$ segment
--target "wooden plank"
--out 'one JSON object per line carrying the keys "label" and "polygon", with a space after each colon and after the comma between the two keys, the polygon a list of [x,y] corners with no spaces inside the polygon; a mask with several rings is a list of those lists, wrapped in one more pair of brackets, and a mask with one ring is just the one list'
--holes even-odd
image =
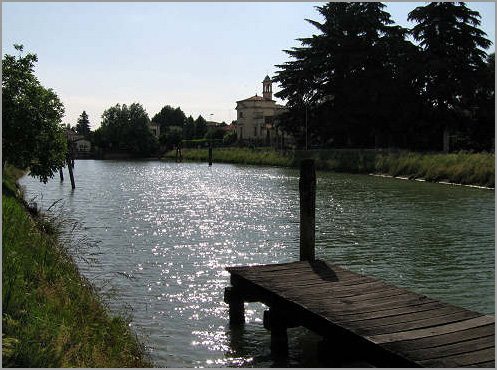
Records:
{"label": "wooden plank", "polygon": [[332,320],[341,317],[361,314],[381,312],[387,310],[406,308],[414,307],[426,303],[435,302],[431,300],[407,299],[402,300],[388,300],[384,302],[373,305],[363,305],[361,306],[357,305],[353,306],[342,304],[333,305],[329,304],[324,306],[317,303],[310,304],[308,303],[304,306],[312,310],[317,313]]}
{"label": "wooden plank", "polygon": [[355,323],[357,328],[358,328],[356,332],[362,335],[374,335],[394,333],[411,330],[427,328],[454,323],[482,316],[481,314],[470,311],[461,310],[461,311],[446,315],[433,317],[420,320],[405,322],[401,322],[389,325],[378,326],[367,328],[360,323]]}
{"label": "wooden plank", "polygon": [[439,302],[434,302],[434,303],[425,307],[421,306],[410,310],[406,309],[389,312],[385,311],[383,314],[379,313],[376,315],[371,315],[368,317],[350,317],[341,322],[351,322],[359,323],[364,328],[369,328],[386,325],[389,325],[397,323],[408,322],[441,316],[466,310]]}
{"label": "wooden plank", "polygon": [[340,279],[346,279],[354,277],[367,277],[336,266],[330,265],[321,261],[314,261],[312,264],[307,261],[302,262],[296,262],[284,264],[260,265],[237,267],[228,267],[225,269],[231,273],[235,273],[240,275],[262,276],[266,274],[275,274],[279,273],[284,274],[288,274],[290,277],[298,273],[311,273],[317,275],[316,276],[330,274],[335,275]]}
{"label": "wooden plank", "polygon": [[495,318],[488,316],[482,316],[458,322],[425,329],[413,330],[394,333],[366,336],[364,337],[375,343],[380,344],[404,340],[421,338],[454,332],[462,330],[485,325],[495,323]]}
{"label": "wooden plank", "polygon": [[[325,276],[319,276],[310,272],[302,272],[302,271],[290,275],[286,273],[279,272],[263,273],[258,274],[253,272],[249,273],[242,273],[238,275],[255,282],[259,283],[263,282],[276,284],[279,283],[285,283],[289,284],[294,283],[298,283],[303,280],[304,281],[318,282],[327,284],[331,282],[335,283],[339,283],[339,278],[332,274],[328,274]],[[349,280],[353,279],[359,281],[361,280],[356,277],[351,277]],[[340,280],[343,281],[344,279]]]}
{"label": "wooden plank", "polygon": [[283,279],[291,281],[298,281],[298,278],[302,276],[307,276],[328,281],[344,281],[352,279],[364,278],[365,277],[354,273],[337,270],[328,270],[316,271],[307,266],[300,266],[295,269],[279,269],[273,270],[255,269],[243,270],[231,272],[251,279],[259,279],[265,277],[271,277],[276,280],[279,279]]}
{"label": "wooden plank", "polygon": [[410,352],[419,349],[430,348],[443,345],[447,345],[484,337],[494,335],[495,331],[495,327],[494,322],[483,326],[475,327],[455,332],[434,336],[401,341],[388,343],[383,344],[383,347],[393,351],[400,351],[405,350]]}
{"label": "wooden plank", "polygon": [[466,353],[435,359],[419,361],[420,364],[426,367],[462,367],[469,366],[477,364],[484,362],[489,362],[494,361],[495,353],[495,348],[493,347]]}
{"label": "wooden plank", "polygon": [[305,289],[310,288],[325,289],[331,291],[349,289],[350,287],[367,284],[385,287],[383,283],[370,279],[351,279],[344,282],[332,282],[314,278],[311,276],[303,276],[295,281],[283,281],[280,279],[276,279],[272,277],[262,277],[256,281],[257,284],[274,287],[280,289],[293,289],[298,288],[302,290],[303,287]]}
{"label": "wooden plank", "polygon": [[369,299],[361,300],[360,296],[348,297],[333,299],[335,298],[323,297],[322,301],[302,298],[301,302],[309,307],[325,309],[328,311],[338,310],[342,309],[346,311],[359,312],[369,312],[384,309],[401,307],[407,305],[414,305],[426,302],[432,302],[435,301],[427,297],[403,291],[402,294],[395,296],[385,295],[387,296],[374,296]]}
{"label": "wooden plank", "polygon": [[239,275],[258,282],[261,279],[271,279],[277,282],[282,282],[286,283],[297,282],[303,278],[326,282],[341,283],[353,280],[359,281],[364,279],[371,280],[375,280],[374,278],[362,276],[355,274],[347,274],[341,273],[337,274],[334,272],[323,272],[319,274],[312,271],[299,270],[295,272],[279,271],[263,272],[251,271],[235,273]]}
{"label": "wooden plank", "polygon": [[[393,292],[401,294],[406,292],[394,287],[386,287],[379,282],[370,282],[362,284],[346,285],[336,285],[330,286],[330,284],[322,284],[304,285],[306,289],[302,289],[301,285],[292,286],[284,285],[286,286],[276,285],[271,288],[276,292],[288,295],[294,297],[294,299],[298,299],[301,297],[308,297],[317,294],[319,295],[318,299],[322,299],[325,295],[328,300],[349,296],[383,292]],[[261,285],[269,288],[270,284],[260,283]]]}
{"label": "wooden plank", "polygon": [[399,317],[404,314],[420,314],[424,312],[434,311],[447,306],[447,304],[441,302],[435,301],[427,302],[416,305],[412,305],[403,307],[393,308],[389,308],[372,312],[348,314],[339,312],[336,313],[336,317],[341,319],[343,323],[367,320],[374,319],[381,319],[390,320],[394,317]]}
{"label": "wooden plank", "polygon": [[377,303],[388,301],[396,301],[409,298],[410,299],[415,298],[410,293],[396,289],[387,289],[385,290],[377,289],[371,292],[367,290],[344,290],[336,294],[327,294],[318,290],[309,290],[306,296],[299,292],[284,290],[279,290],[275,289],[274,291],[290,300],[308,305],[311,304],[318,303],[323,306],[347,305],[351,307],[355,306],[360,307],[366,305],[370,307],[375,305]]}
{"label": "wooden plank", "polygon": [[[445,304],[440,304],[431,309],[426,311],[421,305],[407,313],[384,317],[374,318],[359,320],[353,317],[348,320],[342,321],[343,324],[349,324],[359,325],[362,330],[370,330],[376,328],[380,330],[388,330],[383,333],[392,332],[395,326],[408,328],[408,330],[425,326],[431,326],[439,321],[458,321],[462,318],[468,318],[481,316],[481,314]],[[376,334],[380,334],[379,330]]]}
{"label": "wooden plank", "polygon": [[466,341],[433,347],[408,351],[409,358],[417,361],[435,359],[480,350],[490,348],[494,348],[495,344],[495,335],[489,335],[491,336],[482,337]]}
{"label": "wooden plank", "polygon": [[476,364],[470,365],[468,367],[488,368],[495,368],[495,362],[494,360],[492,361],[484,362]]}
{"label": "wooden plank", "polygon": [[264,272],[275,271],[297,271],[300,269],[312,269],[312,265],[307,261],[299,261],[295,262],[292,262],[276,264],[259,265],[245,266],[238,266],[226,267],[226,270],[232,273],[241,273],[245,272],[256,271],[260,273]]}

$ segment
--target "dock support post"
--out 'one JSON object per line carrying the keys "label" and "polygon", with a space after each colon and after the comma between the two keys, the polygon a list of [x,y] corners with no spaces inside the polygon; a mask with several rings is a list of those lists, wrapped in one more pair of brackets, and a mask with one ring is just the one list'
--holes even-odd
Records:
{"label": "dock support post", "polygon": [[63,172],[62,167],[59,169],[60,179],[60,181],[63,182],[64,180]]}
{"label": "dock support post", "polygon": [[73,172],[73,166],[71,162],[71,159],[67,159],[67,165],[70,177],[70,178],[72,189],[75,189],[75,182]]}
{"label": "dock support post", "polygon": [[243,299],[239,293],[232,287],[226,287],[224,294],[224,300],[229,306],[229,322],[231,327],[239,327],[243,326],[245,322],[244,303]]}
{"label": "dock support post", "polygon": [[270,330],[271,334],[271,350],[272,354],[279,356],[284,356],[288,354],[288,342],[287,325],[278,313],[274,307],[268,310],[264,311],[264,315],[263,324],[266,329]]}
{"label": "dock support post", "polygon": [[212,144],[210,144],[209,147],[208,158],[209,156],[209,166],[212,166],[212,153],[213,147],[212,149]]}
{"label": "dock support post", "polygon": [[301,161],[299,186],[300,200],[300,261],[313,261],[315,258],[315,207],[316,185],[315,162],[311,158]]}

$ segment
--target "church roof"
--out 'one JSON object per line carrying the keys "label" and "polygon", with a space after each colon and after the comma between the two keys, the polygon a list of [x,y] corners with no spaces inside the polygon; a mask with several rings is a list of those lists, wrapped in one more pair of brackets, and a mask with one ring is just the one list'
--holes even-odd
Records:
{"label": "church roof", "polygon": [[249,98],[238,101],[236,102],[251,101],[266,101],[269,99],[264,99],[263,97],[259,96],[256,93],[256,95]]}
{"label": "church roof", "polygon": [[271,82],[271,79],[267,74],[263,81],[264,82],[268,81]]}
{"label": "church roof", "polygon": [[250,97],[250,98],[239,100],[240,101],[258,101],[263,100],[265,99],[261,96],[258,96],[256,93],[255,95]]}

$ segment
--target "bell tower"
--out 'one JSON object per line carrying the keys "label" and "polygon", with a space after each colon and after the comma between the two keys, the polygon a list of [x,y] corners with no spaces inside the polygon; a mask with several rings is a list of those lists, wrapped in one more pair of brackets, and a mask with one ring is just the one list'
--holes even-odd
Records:
{"label": "bell tower", "polygon": [[272,100],[272,82],[269,76],[266,76],[262,83],[263,83],[263,99],[266,100]]}

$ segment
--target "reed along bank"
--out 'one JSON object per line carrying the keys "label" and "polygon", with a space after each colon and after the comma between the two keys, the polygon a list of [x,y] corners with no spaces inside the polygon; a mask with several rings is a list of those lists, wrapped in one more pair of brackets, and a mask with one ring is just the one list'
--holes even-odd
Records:
{"label": "reed along bank", "polygon": [[74,260],[59,238],[61,231],[53,220],[26,205],[15,181],[21,172],[6,168],[2,183],[2,367],[153,367],[145,348],[128,326],[131,319],[123,316],[111,316],[105,304],[92,284],[80,274]]}
{"label": "reed along bank", "polygon": [[[318,170],[353,173],[378,174],[415,179],[420,179],[432,182],[446,182],[495,188],[495,153],[474,153],[470,152],[448,153],[422,153],[402,151],[397,152],[373,150],[318,150],[279,152],[271,150],[239,148],[214,148],[212,154],[212,161],[222,163],[232,163],[289,167],[299,167],[301,160],[308,158],[314,159]],[[208,149],[182,149],[183,160],[194,161],[208,161]],[[163,157],[169,159],[176,159],[176,151],[170,151]]]}

